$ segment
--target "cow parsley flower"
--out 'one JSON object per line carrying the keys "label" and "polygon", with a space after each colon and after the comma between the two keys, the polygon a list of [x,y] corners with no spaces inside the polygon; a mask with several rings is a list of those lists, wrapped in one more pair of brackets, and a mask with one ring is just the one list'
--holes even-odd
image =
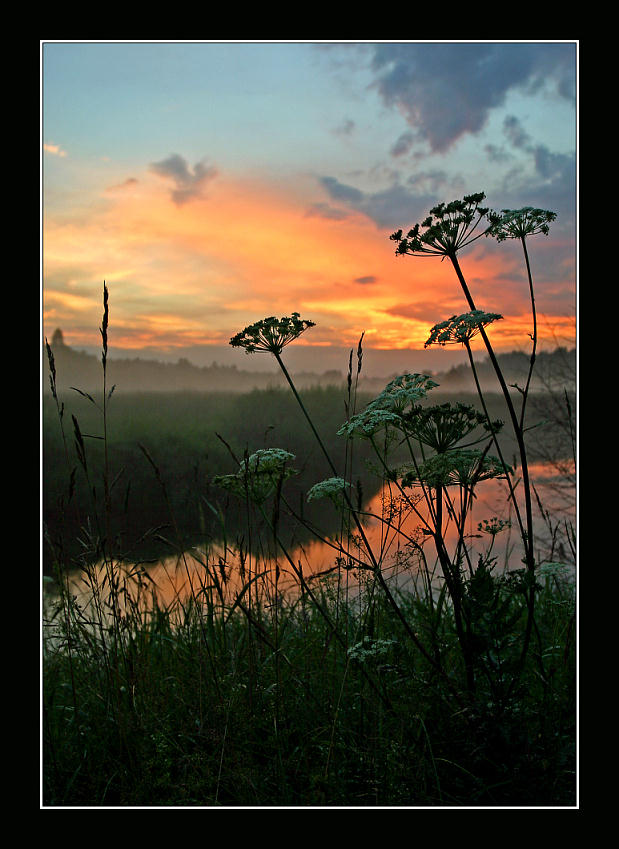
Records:
{"label": "cow parsley flower", "polygon": [[425,343],[424,348],[436,343],[443,346],[456,343],[468,344],[470,340],[481,332],[481,328],[486,326],[497,320],[501,320],[503,316],[499,314],[489,313],[479,310],[473,310],[466,313],[452,316],[448,319],[438,323],[431,328],[430,335]]}
{"label": "cow parsley flower", "polygon": [[488,424],[486,416],[470,405],[460,402],[452,403],[445,403],[428,407],[417,406],[403,416],[403,424],[407,433],[433,449],[437,453],[445,453],[471,434],[475,430],[480,427],[492,433],[498,433],[504,424],[500,419]]}
{"label": "cow parsley flower", "polygon": [[395,254],[420,255],[455,256],[458,251],[479,237],[484,232],[473,235],[480,221],[487,213],[489,209],[478,206],[485,199],[485,194],[482,192],[466,196],[461,200],[455,200],[448,203],[441,203],[430,210],[430,214],[421,224],[417,223],[404,237],[401,229],[391,235],[390,239],[399,243]]}
{"label": "cow parsley flower", "polygon": [[395,378],[388,383],[385,388],[368,406],[367,410],[386,410],[396,414],[400,414],[409,406],[426,397],[427,392],[439,384],[427,375],[416,373],[406,373]]}
{"label": "cow parsley flower", "polygon": [[313,321],[302,320],[298,312],[293,312],[291,317],[283,317],[279,319],[272,317],[268,317],[250,325],[230,339],[229,344],[234,347],[243,347],[248,354],[255,352],[267,352],[279,356],[285,346],[300,336],[307,329],[316,325]]}
{"label": "cow parsley flower", "polygon": [[369,438],[379,431],[390,426],[397,428],[401,427],[401,417],[395,413],[384,409],[371,409],[367,408],[364,411],[351,417],[337,432],[338,435],[355,436],[359,436],[363,438]]}
{"label": "cow parsley flower", "polygon": [[278,475],[284,472],[294,472],[290,469],[286,469],[286,464],[296,458],[294,454],[279,448],[269,448],[267,449],[259,449],[241,462],[239,470],[240,476],[246,473],[255,474],[265,474]]}
{"label": "cow parsley flower", "polygon": [[498,534],[507,528],[511,528],[512,524],[510,520],[504,520],[497,517],[492,517],[490,520],[486,519],[479,523],[477,529],[482,533],[488,534],[494,538]]}
{"label": "cow parsley flower", "polygon": [[509,466],[505,467],[499,459],[474,450],[456,449],[455,450],[433,456],[420,465],[417,469],[409,470],[402,480],[402,486],[412,486],[425,483],[434,488],[441,486],[458,485],[472,487],[482,480],[506,476],[506,471],[511,474],[512,470]]}
{"label": "cow parsley flower", "polygon": [[295,459],[295,455],[282,449],[273,448],[258,450],[242,461],[236,474],[215,476],[213,483],[240,497],[248,496],[254,502],[260,504],[276,491],[282,481],[298,473],[287,465],[290,461]]}
{"label": "cow parsley flower", "polygon": [[350,659],[361,663],[386,656],[396,644],[395,640],[383,639],[374,639],[369,636],[364,636],[362,640],[358,642],[349,648],[348,655]]}
{"label": "cow parsley flower", "polygon": [[346,487],[351,487],[350,483],[339,477],[332,477],[319,482],[312,486],[307,495],[307,501],[317,500],[325,497],[331,500],[336,504],[341,503],[342,497]]}
{"label": "cow parsley flower", "polygon": [[514,210],[504,209],[499,213],[492,211],[487,211],[487,218],[491,225],[486,231],[486,235],[496,238],[499,242],[509,238],[517,238],[522,239],[540,232],[547,236],[549,232],[549,224],[556,219],[556,212],[529,207]]}

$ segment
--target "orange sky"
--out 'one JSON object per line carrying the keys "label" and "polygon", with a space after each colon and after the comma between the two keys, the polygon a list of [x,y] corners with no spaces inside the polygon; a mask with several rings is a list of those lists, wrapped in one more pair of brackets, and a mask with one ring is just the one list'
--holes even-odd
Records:
{"label": "orange sky", "polygon": [[[468,308],[449,262],[433,258],[396,257],[388,234],[362,213],[350,212],[341,221],[308,214],[311,202],[320,200],[310,180],[287,184],[253,178],[217,177],[202,196],[180,206],[172,202],[163,180],[148,172],[136,180],[108,188],[92,204],[72,214],[46,210],[44,222],[43,316],[45,336],[50,337],[56,327],[62,327],[68,345],[98,345],[103,279],[110,292],[110,344],[125,348],[223,344],[242,327],[268,315],[289,315],[293,310],[317,323],[304,337],[305,344],[354,346],[363,331],[367,348],[422,348],[431,325]],[[498,246],[483,239],[461,254],[461,264],[479,308],[504,314],[504,321],[493,324],[490,336],[498,349],[526,346],[531,326],[528,293],[522,262],[513,242]],[[541,312],[539,337],[551,345],[573,335],[574,318]],[[540,289],[566,291],[572,270],[566,268],[566,282],[535,280]],[[536,251],[551,248],[552,235],[531,240],[530,251],[534,272]],[[416,222],[402,221],[404,229]]]}

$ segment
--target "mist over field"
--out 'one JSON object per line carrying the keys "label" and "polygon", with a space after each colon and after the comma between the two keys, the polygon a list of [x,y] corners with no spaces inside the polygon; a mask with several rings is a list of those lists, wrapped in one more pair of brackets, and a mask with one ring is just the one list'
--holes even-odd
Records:
{"label": "mist over field", "polygon": [[[184,359],[197,367],[211,366],[215,363],[220,366],[235,366],[238,370],[252,372],[269,372],[277,375],[279,370],[271,358],[247,356],[244,352],[226,345],[204,345],[162,349],[152,347],[133,349],[114,346],[110,348],[110,361],[119,359],[128,360],[138,358],[146,360],[172,364]],[[441,372],[466,361],[466,351],[458,349],[382,349],[369,347],[366,343],[363,364],[363,373],[366,377],[381,378],[397,373],[407,372]],[[286,351],[286,360],[290,369],[295,372],[312,372],[318,374],[338,370],[345,373],[348,366],[350,348],[336,345],[320,346],[305,345],[299,342]],[[75,350],[98,356],[98,348],[91,346],[75,346]]]}
{"label": "mist over field", "polygon": [[[149,349],[137,351],[110,348],[107,361],[109,386],[114,385],[116,392],[169,391],[242,392],[285,385],[286,381],[272,357],[250,356],[229,347],[209,346],[201,348],[180,349],[168,353]],[[436,348],[425,350],[383,350],[367,348],[362,343],[361,364],[358,380],[360,390],[376,394],[397,374],[420,373],[433,376],[445,392],[461,391],[474,392],[475,386],[466,353],[458,348]],[[346,383],[350,364],[357,378],[358,349],[306,346],[298,344],[287,349],[284,355],[287,366],[300,386],[341,386]],[[61,330],[56,329],[51,346],[56,362],[58,387],[64,389],[77,388],[91,393],[101,388],[100,351],[74,348],[66,344]],[[538,353],[531,391],[545,391],[551,385],[564,386],[570,391],[575,391],[576,349],[558,348]],[[512,351],[498,356],[512,384],[525,381],[529,363],[528,352]],[[485,354],[476,354],[481,385],[489,391],[498,391],[496,378]],[[43,390],[49,391],[49,365],[45,353],[43,359]]]}

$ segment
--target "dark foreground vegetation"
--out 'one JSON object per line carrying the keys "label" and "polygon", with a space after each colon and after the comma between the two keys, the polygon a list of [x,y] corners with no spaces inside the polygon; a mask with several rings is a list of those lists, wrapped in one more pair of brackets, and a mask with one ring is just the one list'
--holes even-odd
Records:
{"label": "dark foreground vegetation", "polygon": [[[146,624],[136,612],[123,617],[108,635],[92,633],[79,615],[67,616],[72,628],[64,637],[66,651],[49,650],[46,656],[43,729],[45,764],[43,795],[45,805],[112,806],[318,806],[561,806],[575,803],[575,641],[573,585],[558,573],[543,578],[538,594],[539,645],[545,659],[546,679],[542,680],[534,657],[514,691],[498,690],[482,677],[475,699],[455,700],[443,679],[411,646],[401,625],[368,582],[355,605],[346,601],[344,583],[326,579],[314,588],[316,602],[306,596],[229,612],[198,598],[175,612],[158,609]],[[480,579],[475,600],[480,617],[485,608],[485,649],[507,681],[524,612],[523,596],[507,581],[491,588]],[[457,687],[460,660],[452,615],[411,592],[398,598],[403,613],[430,653],[440,643],[445,671]]]}
{"label": "dark foreground vegetation", "polygon": [[[483,193],[436,207],[422,225],[393,234],[399,255],[430,253],[450,259],[471,310],[433,326],[427,344],[460,344],[466,349],[478,398],[442,398],[432,377],[405,372],[368,399],[358,392],[363,345],[351,356],[346,387],[299,391],[282,358],[283,348],[314,325],[298,315],[258,320],[231,339],[232,345],[273,355],[290,392],[275,389],[234,396],[196,394],[116,396],[107,381],[108,290],[104,284],[102,391],[97,395],[78,390],[70,401],[59,394],[53,352],[48,345],[51,396],[44,417],[45,604],[43,613],[42,798],[45,806],[572,807],[576,804],[576,680],[577,613],[574,577],[576,544],[573,514],[551,516],[538,491],[532,465],[539,459],[552,466],[569,492],[574,490],[575,434],[573,386],[554,383],[536,398],[532,381],[537,335],[527,237],[547,231],[555,213],[527,208],[494,214],[480,206]],[[478,310],[457,259],[457,251],[482,235],[521,239],[531,294],[533,345],[524,384],[509,386],[484,328],[503,317]],[[472,528],[473,505],[492,479],[505,488],[506,515],[481,517]],[[332,568],[313,575],[296,552],[316,537],[332,548]],[[470,341],[482,337],[498,386],[495,395],[482,389]],[[152,576],[164,553],[174,555],[175,592],[165,597],[156,591]],[[516,541],[504,562],[497,560],[498,537],[513,530]],[[385,494],[381,510],[369,516],[368,497],[379,490]],[[393,555],[382,545],[389,533],[399,539]],[[369,524],[378,523],[378,544]]]}

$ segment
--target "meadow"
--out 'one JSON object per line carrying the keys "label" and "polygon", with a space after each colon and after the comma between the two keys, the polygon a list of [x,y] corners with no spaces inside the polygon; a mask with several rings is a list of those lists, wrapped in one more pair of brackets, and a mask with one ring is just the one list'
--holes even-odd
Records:
{"label": "meadow", "polygon": [[[298,316],[263,319],[232,338],[231,344],[273,355],[289,387],[245,393],[116,393],[107,381],[107,291],[104,286],[102,392],[57,394],[52,350],[48,347],[52,390],[43,403],[44,545],[42,720],[42,801],[45,806],[126,807],[573,807],[577,800],[577,667],[576,530],[571,513],[552,515],[541,500],[532,469],[536,460],[552,466],[568,492],[574,492],[575,433],[572,387],[535,397],[529,385],[508,388],[484,329],[502,317],[472,309],[434,327],[429,341],[470,345],[471,336],[482,334],[499,388],[473,396],[443,395],[429,376],[403,373],[372,397],[356,392],[362,359],[361,341],[344,385],[298,390],[286,368],[283,348],[313,326]],[[460,241],[446,252],[462,284],[455,254],[483,196],[471,196],[448,212],[438,206],[441,239],[455,231]],[[510,517],[486,515],[471,534],[471,515],[479,494],[497,482],[505,488]],[[175,557],[185,590],[163,600],[153,589],[152,571],[169,553]],[[332,546],[332,568],[313,576],[294,553],[317,538]],[[369,529],[372,521],[398,538],[398,582]],[[553,213],[489,219],[495,228],[525,221],[525,236],[544,229]],[[497,541],[508,532],[519,541],[509,563],[498,562]],[[400,253],[421,249],[414,231],[396,234]],[[368,516],[368,502],[380,491],[392,494],[380,515]],[[197,555],[197,570],[188,571],[188,551]],[[76,574],[88,595],[75,593]],[[439,224],[427,226],[431,245]]]}

